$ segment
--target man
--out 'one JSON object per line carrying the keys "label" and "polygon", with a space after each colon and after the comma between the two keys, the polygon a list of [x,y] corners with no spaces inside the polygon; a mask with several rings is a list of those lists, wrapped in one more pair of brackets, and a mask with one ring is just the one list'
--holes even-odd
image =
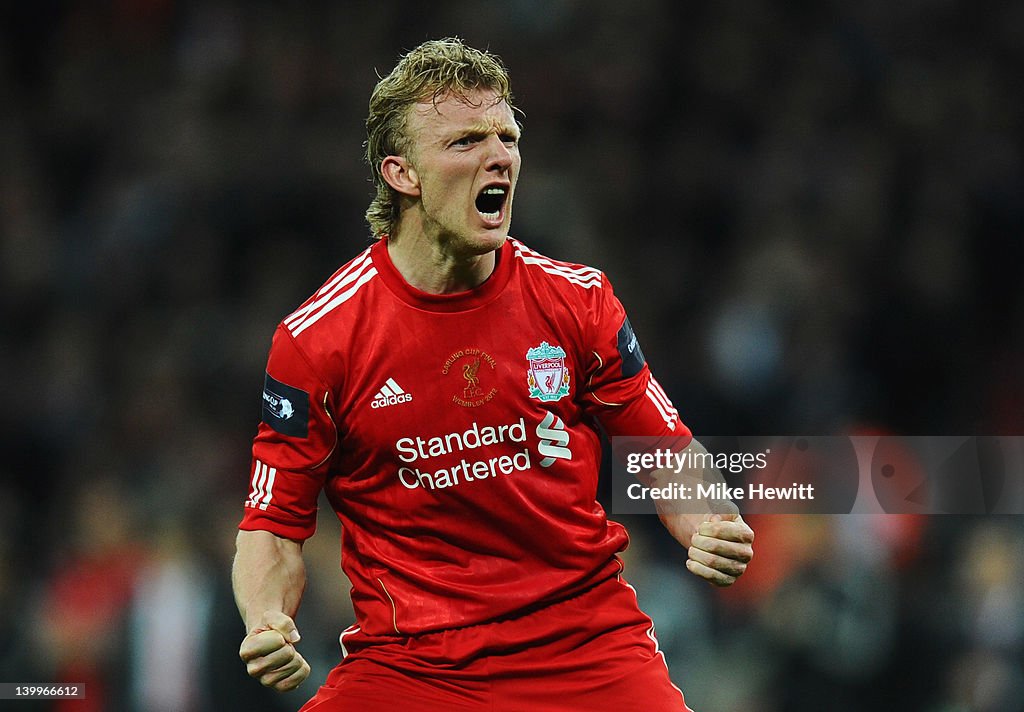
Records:
{"label": "man", "polygon": [[[640,612],[616,554],[627,546],[627,535],[595,502],[601,446],[596,421],[612,434],[690,436],[665,394],[651,375],[623,310],[604,275],[595,269],[548,259],[507,236],[520,167],[519,138],[506,71],[497,58],[453,39],[427,42],[405,56],[372,92],[366,149],[378,192],[366,216],[378,241],[343,268],[276,329],[265,382],[263,419],[254,445],[251,491],[239,531],[233,576],[237,601],[248,632],[239,651],[251,675],[277,690],[292,690],[309,675],[294,622],[305,580],[301,543],[314,532],[317,494],[324,489],[342,524],[342,565],[351,581],[356,624],[340,634],[343,659],[304,710],[412,709],[417,710],[686,710],[682,694],[671,683],[649,619]],[[688,570],[721,586],[732,583],[750,561],[753,534],[737,514],[703,518],[664,514],[669,529],[689,551]]]}

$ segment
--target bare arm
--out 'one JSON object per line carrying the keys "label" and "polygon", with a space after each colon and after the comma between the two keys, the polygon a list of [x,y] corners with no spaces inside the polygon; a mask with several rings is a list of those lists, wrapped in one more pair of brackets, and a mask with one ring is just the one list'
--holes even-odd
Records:
{"label": "bare arm", "polygon": [[232,579],[236,603],[245,625],[247,634],[239,650],[240,657],[246,662],[248,674],[257,679],[265,686],[281,691],[294,689],[310,674],[310,667],[294,647],[300,638],[293,619],[301,601],[306,579],[301,543],[279,537],[267,531],[240,531],[237,537]]}
{"label": "bare arm", "polygon": [[236,541],[236,553],[232,573],[232,579],[236,603],[248,631],[259,627],[261,615],[268,610],[277,610],[293,618],[298,609],[304,589],[306,577],[301,544],[265,531],[239,531]]}
{"label": "bare arm", "polygon": [[[728,500],[706,500],[707,511],[702,513],[673,507],[670,501],[656,500],[659,517],[670,534],[688,550],[687,569],[692,573],[718,586],[730,586],[744,572],[753,555],[752,545],[755,534],[741,517],[735,504]],[[725,482],[716,467],[687,470],[677,473],[670,470],[659,470],[651,473],[656,487],[673,481],[685,484],[693,490],[697,483]],[[694,438],[687,449],[693,452],[706,454],[707,450]]]}

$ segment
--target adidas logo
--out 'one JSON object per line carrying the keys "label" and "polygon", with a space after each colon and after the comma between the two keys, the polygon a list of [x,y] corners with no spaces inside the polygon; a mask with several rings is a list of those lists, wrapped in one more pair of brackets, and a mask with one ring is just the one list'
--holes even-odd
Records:
{"label": "adidas logo", "polygon": [[397,383],[393,378],[389,378],[374,397],[370,407],[376,409],[411,401],[413,398],[412,394],[405,392]]}

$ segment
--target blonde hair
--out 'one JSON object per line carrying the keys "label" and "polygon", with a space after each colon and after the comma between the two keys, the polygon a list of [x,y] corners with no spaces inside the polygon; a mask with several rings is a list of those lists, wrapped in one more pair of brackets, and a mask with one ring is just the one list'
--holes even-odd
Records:
{"label": "blonde hair", "polygon": [[467,46],[457,37],[425,42],[402,57],[391,73],[379,81],[371,95],[367,122],[366,158],[371,168],[376,194],[365,215],[375,237],[391,233],[397,223],[399,210],[397,193],[385,182],[381,173],[381,163],[388,155],[407,155],[410,148],[410,138],[406,133],[409,108],[429,99],[435,103],[449,94],[468,102],[468,92],[479,89],[492,90],[502,100],[513,106],[507,69],[496,55]]}

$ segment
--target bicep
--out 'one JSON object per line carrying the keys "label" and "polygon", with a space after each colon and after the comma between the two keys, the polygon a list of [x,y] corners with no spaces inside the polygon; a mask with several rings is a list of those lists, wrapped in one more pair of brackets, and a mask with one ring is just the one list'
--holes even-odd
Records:
{"label": "bicep", "polygon": [[655,378],[645,368],[645,372],[635,377],[638,382],[631,386],[634,392],[621,402],[608,402],[592,397],[586,404],[588,411],[598,420],[610,436],[622,435],[656,437],[689,437],[692,433],[682,421],[672,402]]}

